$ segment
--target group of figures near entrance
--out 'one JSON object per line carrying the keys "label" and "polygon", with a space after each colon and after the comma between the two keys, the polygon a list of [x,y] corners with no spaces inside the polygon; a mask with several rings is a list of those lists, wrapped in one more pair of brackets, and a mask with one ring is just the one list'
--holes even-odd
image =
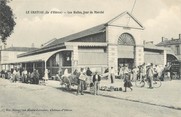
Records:
{"label": "group of figures near entrance", "polygon": [[[68,69],[64,69],[64,73],[63,75],[62,70],[59,70],[58,75],[59,79],[61,82],[61,84],[65,84],[69,88],[73,85],[77,85],[77,94],[81,93],[83,95],[84,90],[87,89],[88,86],[92,87],[93,91],[95,95],[99,94],[99,87],[101,79],[105,77],[109,77],[110,78],[110,82],[112,85],[115,81],[115,78],[123,79],[124,82],[125,92],[127,91],[127,88],[130,88],[132,92],[132,81],[135,81],[141,79],[148,79],[149,83],[149,88],[153,88],[153,78],[157,78],[163,80],[167,77],[171,79],[170,73],[171,75],[170,67],[172,67],[168,64],[164,67],[156,65],[151,64],[147,64],[147,66],[145,63],[137,67],[133,67],[131,70],[125,63],[125,65],[121,64],[119,65],[118,72],[112,67],[110,69],[106,69],[104,73],[105,74],[99,74],[97,70],[96,69],[93,73],[89,68],[82,68],[78,71],[77,69],[71,74],[68,73]],[[39,70],[34,69],[33,72],[28,72],[25,68],[19,69],[15,68],[8,71],[1,70],[1,77],[7,78],[11,80],[13,82],[21,81],[23,83],[39,84],[39,80],[42,79],[45,81],[49,79],[49,72],[51,72],[47,69],[45,70],[43,78],[41,77],[40,79],[40,75],[38,71]]]}
{"label": "group of figures near entrance", "polygon": [[73,74],[68,74],[68,70],[66,69],[64,70],[64,74],[60,76],[61,85],[65,84],[68,89],[73,85],[77,85],[77,95],[79,94],[84,95],[84,90],[86,90],[88,86],[92,87],[93,89],[93,93],[94,95],[98,95],[99,93],[99,86],[101,79],[100,74],[99,76],[98,71],[92,72],[89,67],[88,69],[87,67],[87,69],[81,68],[79,72],[76,68],[75,71],[74,70]]}
{"label": "group of figures near entrance", "polygon": [[[28,71],[24,68],[17,68],[15,67],[8,71],[2,70],[0,76],[3,78],[8,79],[12,82],[14,83],[19,82],[26,83],[35,84],[39,84],[40,79],[43,79],[39,77],[41,76],[40,75],[38,70],[36,69],[35,69],[31,72]],[[42,78],[45,80],[48,80],[48,72],[47,71],[46,69],[45,71],[45,75],[46,73],[47,75],[46,75]]]}
{"label": "group of figures near entrance", "polygon": [[129,69],[127,65],[122,65],[122,63],[119,67],[118,77],[117,75],[117,77],[121,79],[127,79],[124,77],[129,77],[128,79],[131,81],[142,80],[147,79],[149,82],[149,88],[154,88],[152,87],[153,85],[153,78],[161,80],[169,79],[172,80],[172,78],[170,74],[172,73],[171,68],[170,70],[171,66],[170,64],[166,64],[165,67],[158,65],[154,65],[153,63],[147,64],[143,63],[143,64],[137,67],[133,67],[132,69]]}
{"label": "group of figures near entrance", "polygon": [[94,95],[99,94],[99,87],[101,79],[104,77],[110,78],[110,83],[113,84],[114,84],[115,80],[115,78],[122,79],[123,79],[124,82],[125,92],[127,91],[127,88],[130,88],[132,92],[132,82],[141,79],[147,79],[149,83],[149,88],[152,89],[153,87],[153,78],[162,79],[162,81],[165,77],[169,77],[170,79],[170,65],[166,65],[165,67],[157,66],[159,65],[148,64],[146,65],[145,63],[137,67],[133,67],[131,70],[128,66],[129,65],[120,65],[117,73],[113,67],[110,68],[110,72],[107,68],[104,73],[105,74],[98,74],[98,72],[97,71],[93,72],[89,69],[91,68],[84,69],[86,68],[81,68],[79,72],[77,69],[72,73],[74,74],[69,74],[67,69],[65,69],[64,74],[60,76],[61,82],[61,84],[66,84],[66,85],[69,89],[71,85],[77,85],[77,94],[81,93],[83,96],[83,91],[88,88],[87,87],[87,86],[94,87]]}

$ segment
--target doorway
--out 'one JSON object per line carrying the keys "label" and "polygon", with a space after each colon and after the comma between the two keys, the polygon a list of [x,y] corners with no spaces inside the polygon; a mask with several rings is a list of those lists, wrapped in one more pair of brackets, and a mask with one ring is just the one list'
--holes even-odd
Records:
{"label": "doorway", "polygon": [[134,59],[126,58],[118,58],[118,67],[121,63],[123,65],[127,64],[129,68],[133,68],[134,63]]}

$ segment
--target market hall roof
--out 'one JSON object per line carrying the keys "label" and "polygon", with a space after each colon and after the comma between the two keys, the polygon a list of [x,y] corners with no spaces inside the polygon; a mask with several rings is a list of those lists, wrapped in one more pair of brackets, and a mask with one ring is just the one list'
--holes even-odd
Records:
{"label": "market hall roof", "polygon": [[38,48],[32,47],[9,47],[1,50],[4,51],[18,51],[25,52],[35,50],[39,49]]}
{"label": "market hall roof", "polygon": [[49,47],[62,43],[71,41],[77,39],[91,35],[97,34],[100,33],[105,32],[106,28],[106,24],[103,24],[96,26],[80,32],[67,36],[56,40],[44,47]]}
{"label": "market hall roof", "polygon": [[[45,48],[48,47],[54,46],[61,43],[67,42],[78,39],[84,37],[96,34],[101,33],[106,31],[106,27],[109,26],[115,26],[111,24],[113,23],[111,22],[113,22],[117,19],[125,15],[127,15],[133,19],[140,27],[140,29],[144,29],[143,25],[133,16],[128,12],[124,12],[120,14],[114,18],[105,23],[102,24],[88,29],[86,30],[84,30],[80,32],[64,37],[56,40],[46,46],[45,47]],[[127,26],[122,26],[125,27]]]}
{"label": "market hall roof", "polygon": [[106,28],[106,24],[102,24],[97,26],[96,26],[80,32],[74,34],[58,39],[57,39],[49,44],[39,49],[25,53],[19,55],[19,57],[24,56],[26,56],[34,54],[43,52],[53,50],[59,49],[64,47],[65,46],[64,44],[65,42],[69,42],[77,39],[91,35],[97,34],[100,33],[105,32]]}
{"label": "market hall roof", "polygon": [[[44,47],[45,48],[55,46],[62,43],[71,41],[84,37],[96,34],[101,33],[106,31],[106,27],[109,26],[116,26],[112,23],[119,18],[124,16],[127,15],[136,22],[136,25],[137,23],[140,29],[144,29],[143,25],[132,15],[129,12],[125,11],[114,18],[105,23],[104,23],[100,25],[98,25],[94,27],[90,28],[86,30],[84,30],[80,32],[64,37],[56,40]],[[126,23],[124,26],[122,25],[119,26],[126,28],[125,27],[131,28],[133,27],[129,27]]]}
{"label": "market hall roof", "polygon": [[47,61],[52,55],[58,53],[56,52],[67,51],[71,51],[73,50],[69,50],[65,49],[67,50],[61,49],[63,50],[58,50],[44,53],[38,54],[31,56],[27,56],[19,58],[17,58],[13,60],[9,61],[5,61],[1,62],[1,65],[10,64],[20,63],[33,62]]}
{"label": "market hall roof", "polygon": [[[64,50],[65,46],[65,42],[70,42],[84,37],[88,37],[88,36],[102,33],[106,32],[106,27],[109,26],[113,26],[117,27],[118,26],[114,24],[114,20],[115,21],[120,18],[124,16],[126,16],[126,19],[128,15],[131,18],[128,20],[132,19],[138,27],[135,29],[139,29],[143,30],[145,28],[142,25],[136,18],[126,11],[125,11],[114,18],[105,23],[102,24],[88,29],[86,30],[80,31],[82,32],[75,33],[65,37],[58,39],[57,39],[43,47],[39,49],[29,52],[22,54],[21,54],[17,57],[20,57],[32,55],[41,53],[55,50],[63,48]],[[134,27],[130,27],[126,24],[124,25],[119,25],[118,27],[128,28],[132,28]]]}

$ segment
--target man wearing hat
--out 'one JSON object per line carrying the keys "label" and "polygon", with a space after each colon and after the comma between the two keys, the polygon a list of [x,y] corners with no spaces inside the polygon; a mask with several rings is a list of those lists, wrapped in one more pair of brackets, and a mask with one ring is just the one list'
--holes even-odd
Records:
{"label": "man wearing hat", "polygon": [[149,81],[149,88],[152,89],[153,87],[152,86],[154,73],[153,64],[152,62],[147,70],[147,77]]}
{"label": "man wearing hat", "polygon": [[94,90],[94,95],[98,95],[99,87],[99,83],[100,85],[101,78],[98,74],[97,70],[96,70],[94,75],[93,76]]}
{"label": "man wearing hat", "polygon": [[77,89],[77,96],[79,94],[79,90],[81,90],[81,95],[85,95],[84,94],[83,92],[86,79],[85,72],[84,73],[84,68],[81,68],[79,79],[78,83],[79,82]]}

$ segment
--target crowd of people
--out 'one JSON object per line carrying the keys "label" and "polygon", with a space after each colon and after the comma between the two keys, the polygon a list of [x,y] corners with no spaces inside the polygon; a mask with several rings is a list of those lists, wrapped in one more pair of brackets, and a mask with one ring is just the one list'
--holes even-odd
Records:
{"label": "crowd of people", "polygon": [[[166,66],[165,64],[165,67],[157,65],[155,65],[152,63],[146,65],[144,62],[143,64],[137,67],[134,67],[131,69],[128,68],[128,65],[124,65],[120,64],[119,67],[119,71],[117,77],[121,79],[124,79],[125,83],[125,87],[131,87],[133,85],[129,82],[139,80],[148,79],[148,80],[150,84],[149,83],[149,88],[153,88],[152,86],[153,78],[159,79],[161,80],[165,80],[163,79],[167,78],[171,80],[172,79],[170,73],[171,75],[171,65],[167,64]],[[126,88],[125,89],[126,92]]]}
{"label": "crowd of people", "polygon": [[[160,66],[151,64],[147,64],[147,66],[144,62],[143,64],[137,67],[133,67],[131,70],[128,65],[129,64],[124,64],[126,65],[120,64],[117,72],[112,66],[109,73],[109,69],[107,68],[104,73],[109,75],[106,77],[110,77],[110,83],[114,84],[113,83],[115,82],[115,78],[123,79],[124,83],[125,90],[124,91],[126,92],[128,87],[132,92],[132,81],[140,80],[144,79],[148,79],[149,83],[149,88],[153,88],[152,84],[153,80],[153,78],[157,78],[159,79],[167,77],[169,77],[171,80],[170,71],[171,73],[170,68],[171,66],[169,64],[165,65],[165,67]],[[93,88],[94,92],[93,90],[94,95],[98,95],[99,93],[99,87],[101,79],[103,76],[96,70],[93,72],[91,71],[89,67],[87,68],[81,68],[79,72],[76,68],[73,74],[75,77],[76,75],[78,87],[77,88],[77,96],[80,92],[82,96],[83,94],[84,96],[84,91],[86,88],[87,83],[86,85],[87,80],[89,82],[88,85]],[[13,82],[15,82],[19,81],[23,83],[38,84],[39,84],[40,76],[38,70],[34,69],[33,72],[28,72],[25,68],[19,69],[15,68],[8,71],[1,70],[1,77],[3,77],[9,79]],[[68,69],[65,69],[63,75],[62,70],[59,70],[58,72],[59,78],[65,77],[69,77]],[[49,72],[47,68],[45,71],[45,74],[43,78],[44,80],[48,80],[49,74]]]}
{"label": "crowd of people", "polygon": [[[119,65],[118,72],[112,67],[110,69],[110,73],[108,68],[106,69],[105,69],[104,73],[107,74],[107,77],[110,77],[110,82],[112,85],[115,81],[115,78],[118,78],[123,80],[124,81],[125,93],[127,90],[128,87],[132,92],[132,83],[133,81],[147,79],[149,82],[149,88],[151,89],[153,88],[152,84],[153,84],[153,78],[162,79],[166,77],[167,77],[171,79],[170,72],[171,72],[170,69],[171,66],[167,64],[165,67],[157,65],[152,64],[147,64],[143,63],[143,64],[137,67],[133,67],[131,70],[126,63],[125,65],[121,64]],[[73,75],[77,76],[78,81],[77,94],[81,93],[81,95],[85,94],[83,93],[86,88],[85,87],[87,80],[88,80],[91,87],[93,87],[94,91],[94,95],[98,95],[99,93],[99,86],[101,79],[103,76],[96,71],[92,72],[89,67],[87,68],[81,68],[79,72],[76,68],[75,71],[74,70]],[[64,76],[68,77],[68,71],[66,68],[62,76]]]}
{"label": "crowd of people", "polygon": [[27,83],[34,84],[39,84],[40,75],[38,71],[39,70],[34,69],[33,72],[29,72],[24,68],[18,68],[20,69],[16,68],[12,68],[12,69],[8,71],[2,70],[1,73],[1,77],[4,78],[8,79],[12,82],[14,83],[17,82]]}

